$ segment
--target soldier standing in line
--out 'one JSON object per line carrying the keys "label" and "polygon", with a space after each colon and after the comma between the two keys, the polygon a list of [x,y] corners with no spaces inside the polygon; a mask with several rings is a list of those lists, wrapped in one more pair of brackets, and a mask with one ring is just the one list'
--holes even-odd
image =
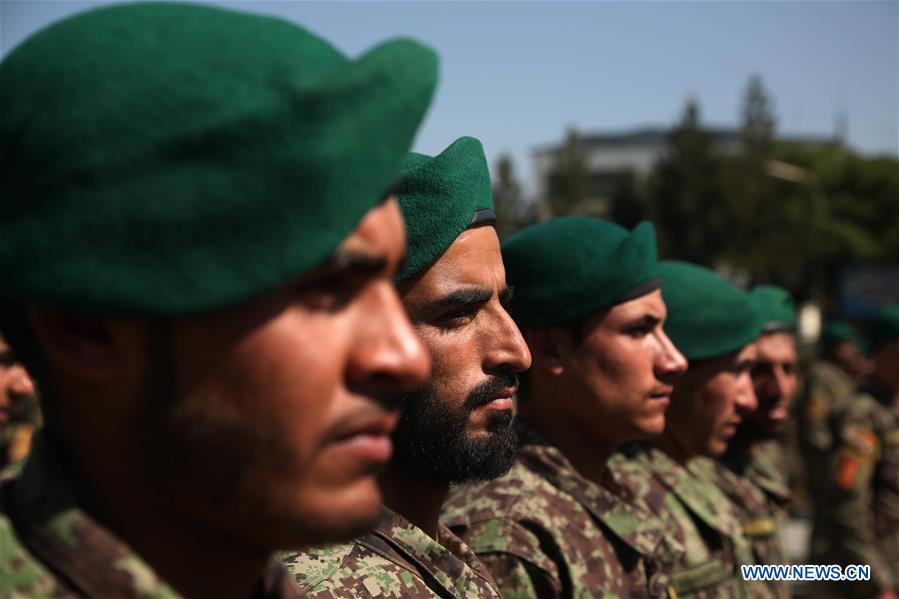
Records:
{"label": "soldier standing in line", "polygon": [[396,448],[393,462],[381,478],[385,506],[375,529],[346,544],[284,554],[282,558],[306,596],[314,598],[371,597],[499,599],[500,595],[492,578],[471,550],[437,519],[453,484],[502,476],[512,465],[515,454],[512,398],[518,387],[517,374],[530,367],[531,355],[507,309],[512,294],[506,280],[495,224],[490,178],[482,146],[476,139],[462,136],[435,158],[413,153],[405,162],[398,192],[405,219],[409,249],[405,266],[398,276],[400,294],[415,327],[433,357],[433,374],[423,387],[404,397],[402,417],[394,437]]}
{"label": "soldier standing in line", "polygon": [[[654,514],[653,524],[678,540],[686,549],[673,574],[673,583],[677,596],[716,597],[744,597],[748,590],[738,566],[755,562],[748,539],[744,535],[741,518],[727,497],[708,475],[709,459],[722,455],[742,420],[757,407],[750,374],[756,358],[755,340],[761,331],[761,321],[748,294],[733,287],[709,269],[682,262],[670,261],[660,264],[663,297],[669,311],[665,329],[673,342],[691,363],[686,373],[675,383],[664,432],[655,440],[625,446],[610,460],[610,471],[629,501]],[[767,594],[765,587],[753,585],[752,591]]]}
{"label": "soldier standing in line", "polygon": [[[798,384],[798,358],[796,346],[796,315],[792,297],[785,289],[763,284],[752,289],[750,295],[763,322],[762,335],[756,340],[757,358],[751,375],[758,406],[754,412],[747,414],[719,463],[714,464],[713,473],[719,486],[732,500],[742,519],[744,535],[751,541],[756,560],[763,564],[789,564],[788,559],[778,533],[783,527],[791,494],[787,479],[787,466],[784,436],[790,424],[791,409]],[[789,597],[789,584],[785,581],[769,581],[768,585],[778,597]]]}
{"label": "soldier standing in line", "polygon": [[534,366],[525,376],[518,398],[519,449],[515,466],[504,478],[460,488],[444,509],[443,521],[462,536],[492,572],[505,598],[581,597],[667,597],[671,588],[670,569],[681,548],[654,526],[650,515],[626,504],[606,488],[606,461],[620,442],[657,436],[663,428],[673,380],[685,370],[687,363],[662,330],[667,312],[659,290],[654,229],[645,221],[630,232],[610,222],[586,217],[564,217],[543,222],[520,231],[502,246],[510,284],[515,288],[514,312],[531,350]]}
{"label": "soldier standing in line", "polygon": [[860,343],[853,327],[848,323],[841,321],[830,321],[823,329],[821,337],[821,358],[812,367],[804,391],[800,396],[796,410],[799,447],[807,475],[810,498],[815,513],[823,509],[827,494],[828,469],[820,467],[830,458],[833,447],[833,425],[867,374],[866,361],[860,350]]}
{"label": "soldier standing in line", "polygon": [[28,373],[0,333],[0,470],[5,469],[7,465],[18,462],[25,458],[30,449],[33,433],[40,424],[40,413],[34,385]]}
{"label": "soldier standing in line", "polygon": [[869,382],[849,400],[836,423],[827,500],[815,518],[812,552],[813,559],[818,563],[847,565],[856,564],[870,565],[871,580],[821,583],[822,591],[833,597],[895,599],[899,593],[899,305],[883,310],[869,325],[868,352],[873,368]]}
{"label": "soldier standing in line", "polygon": [[750,294],[764,323],[762,334],[756,341],[757,359],[751,376],[758,403],[757,410],[748,415],[728,445],[728,450],[720,460],[736,474],[747,479],[764,492],[772,513],[784,514],[791,495],[787,478],[787,468],[783,436],[788,426],[792,407],[798,385],[798,357],[796,343],[796,315],[792,299],[787,290],[767,285],[753,288]]}
{"label": "soldier standing in line", "polygon": [[403,311],[392,280],[405,252],[402,219],[397,200],[388,193],[436,85],[436,56],[410,40],[389,42],[353,62],[312,33],[288,22],[206,6],[169,3],[137,3],[95,9],[50,25],[21,44],[0,65],[0,329],[38,384],[45,421],[20,476],[0,484],[0,597],[129,597],[256,598],[297,597],[296,586],[272,554],[277,550],[351,537],[375,520],[381,499],[375,474],[388,460],[399,392],[421,385],[428,373],[429,359]]}

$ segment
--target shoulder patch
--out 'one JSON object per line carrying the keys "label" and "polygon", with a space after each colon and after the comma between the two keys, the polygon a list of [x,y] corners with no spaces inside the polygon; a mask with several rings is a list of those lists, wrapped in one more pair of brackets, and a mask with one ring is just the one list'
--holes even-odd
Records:
{"label": "shoulder patch", "polygon": [[863,455],[878,455],[880,448],[880,442],[876,434],[868,428],[858,425],[848,425],[844,432],[844,442]]}

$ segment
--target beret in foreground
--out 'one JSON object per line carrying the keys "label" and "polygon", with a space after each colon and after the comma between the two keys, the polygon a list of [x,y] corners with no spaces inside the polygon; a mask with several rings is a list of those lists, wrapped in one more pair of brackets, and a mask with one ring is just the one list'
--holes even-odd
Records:
{"label": "beret in foreground", "polygon": [[417,153],[409,154],[403,164],[397,193],[405,221],[407,241],[407,253],[405,266],[397,276],[397,282],[406,281],[422,272],[439,258],[465,230],[472,226],[495,223],[491,183],[486,159],[481,142],[474,138],[465,136],[458,139],[435,157]]}
{"label": "beret in foreground", "polygon": [[659,287],[655,230],[650,222],[641,222],[631,232],[609,221],[583,216],[572,216],[551,219],[525,228],[508,239],[502,247],[507,283],[515,289],[513,316],[520,326],[552,325],[570,322],[653,291]]}
{"label": "beret in foreground", "polygon": [[151,317],[188,315],[237,305],[285,284],[323,263],[391,187],[432,97],[437,78],[437,59],[432,50],[406,39],[385,42],[352,61],[321,38],[285,20],[200,5],[149,2],[97,8],[52,24],[20,44],[0,65],[0,300],[89,311]]}
{"label": "beret in foreground", "polygon": [[883,309],[866,325],[866,349],[869,354],[885,343],[899,338],[899,305],[894,305]]}
{"label": "beret in foreground", "polygon": [[710,269],[690,263],[678,261],[663,261],[659,267],[662,284],[662,293],[668,313],[664,327],[667,335],[688,360],[699,360],[722,356],[739,351],[758,337],[762,330],[762,320],[749,294],[731,285]]}
{"label": "beret in foreground", "polygon": [[794,302],[790,292],[780,287],[772,285],[757,285],[750,290],[750,295],[763,321],[763,333],[786,332],[795,332],[797,320]]}

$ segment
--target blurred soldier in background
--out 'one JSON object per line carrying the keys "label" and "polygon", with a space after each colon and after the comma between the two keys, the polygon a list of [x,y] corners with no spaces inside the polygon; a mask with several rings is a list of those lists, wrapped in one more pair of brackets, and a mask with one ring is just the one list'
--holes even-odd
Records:
{"label": "blurred soldier in background", "polygon": [[610,471],[633,502],[658,516],[652,524],[681,543],[687,551],[674,572],[673,585],[677,596],[722,597],[744,597],[747,589],[738,566],[756,562],[744,533],[742,517],[708,472],[712,466],[707,459],[721,456],[743,420],[757,407],[750,374],[756,359],[756,341],[762,326],[749,295],[733,287],[709,269],[683,262],[670,261],[661,263],[662,294],[669,311],[665,331],[691,364],[686,372],[675,384],[664,432],[656,441],[625,446],[610,462]]}
{"label": "blurred soldier in background", "polygon": [[46,27],[6,56],[0,68],[0,328],[39,386],[45,421],[19,478],[0,482],[0,597],[296,597],[296,587],[272,552],[349,537],[372,525],[381,503],[375,474],[387,461],[399,394],[424,382],[430,362],[400,303],[393,280],[405,252],[401,212],[389,190],[431,99],[438,71],[433,52],[409,40],[389,42],[353,62],[312,33],[288,22],[206,6],[169,3],[138,3],[94,9]]}
{"label": "blurred soldier in background", "polygon": [[25,458],[30,449],[33,432],[40,424],[40,412],[34,385],[28,373],[0,332],[0,469],[4,469],[8,464],[17,462]]}
{"label": "blurred soldier in background", "polygon": [[868,383],[848,400],[836,422],[827,499],[816,514],[811,557],[820,564],[868,564],[871,569],[871,581],[827,583],[827,596],[861,598],[894,599],[899,591],[899,305],[883,310],[870,324],[867,337],[868,353],[873,369]]}
{"label": "blurred soldier in background", "polygon": [[507,309],[510,298],[496,230],[490,179],[483,148],[478,140],[463,136],[434,158],[414,153],[405,162],[398,190],[409,243],[406,265],[398,277],[400,293],[414,326],[433,357],[433,374],[422,388],[404,397],[401,420],[394,436],[396,449],[393,462],[381,478],[385,506],[373,530],[346,544],[288,553],[282,557],[307,597],[324,598],[390,597],[407,598],[454,597],[476,599],[501,596],[490,575],[469,548],[437,520],[451,484],[495,478],[509,470],[516,456],[512,398],[518,387],[517,374],[530,367],[531,355]]}
{"label": "blurred soldier in background", "polygon": [[577,597],[667,597],[671,590],[671,567],[683,549],[654,525],[652,515],[625,503],[606,488],[606,461],[620,442],[656,436],[663,430],[673,382],[686,368],[686,362],[663,332],[666,311],[659,287],[654,229],[644,221],[631,232],[609,222],[585,217],[563,217],[523,229],[502,246],[510,284],[515,288],[514,311],[535,361],[518,397],[519,456],[511,472],[501,479],[461,488],[446,506],[443,521],[460,534],[491,570],[504,596],[522,598]]}
{"label": "blurred soldier in background", "polygon": [[809,495],[813,512],[819,512],[827,500],[827,482],[830,478],[828,468],[821,468],[830,458],[833,447],[833,429],[838,415],[842,412],[861,382],[867,375],[867,361],[859,349],[860,345],[856,332],[850,324],[842,321],[831,321],[822,329],[820,358],[811,369],[804,390],[799,399],[796,412],[799,447],[807,476]]}

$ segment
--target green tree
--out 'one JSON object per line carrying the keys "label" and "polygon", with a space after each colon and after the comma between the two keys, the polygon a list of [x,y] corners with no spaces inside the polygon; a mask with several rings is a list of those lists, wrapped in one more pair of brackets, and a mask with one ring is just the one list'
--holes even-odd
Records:
{"label": "green tree", "polygon": [[498,158],[496,170],[497,179],[493,186],[493,192],[494,206],[497,217],[497,233],[501,242],[520,228],[526,211],[523,201],[521,187],[515,175],[513,161],[510,155],[503,154]]}
{"label": "green tree", "polygon": [[649,179],[647,189],[647,203],[648,213],[657,226],[661,252],[665,257],[681,259],[706,264],[714,264],[726,253],[730,236],[735,220],[727,202],[722,180],[723,160],[710,135],[700,124],[700,109],[697,101],[692,99],[687,102],[680,122],[670,134],[668,146]]}
{"label": "green tree", "polygon": [[611,216],[613,221],[629,229],[634,228],[644,217],[645,209],[635,173],[629,169],[623,171],[616,175],[613,190],[611,196]]}
{"label": "green tree", "polygon": [[553,215],[557,216],[571,214],[577,206],[585,200],[587,195],[588,177],[585,152],[581,136],[576,129],[572,128],[567,132],[566,140],[556,160],[554,172],[551,176],[551,180],[549,192],[549,206]]}

